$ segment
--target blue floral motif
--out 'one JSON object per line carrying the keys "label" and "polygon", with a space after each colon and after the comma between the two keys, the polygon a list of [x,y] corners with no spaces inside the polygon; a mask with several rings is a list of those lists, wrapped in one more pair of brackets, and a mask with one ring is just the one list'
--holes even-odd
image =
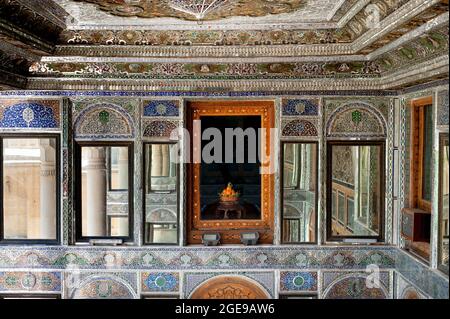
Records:
{"label": "blue floral motif", "polygon": [[146,290],[151,291],[178,291],[178,280],[177,276],[171,273],[150,273],[148,277],[143,280]]}
{"label": "blue floral motif", "polygon": [[47,107],[37,103],[20,103],[4,108],[3,115],[0,119],[0,127],[3,128],[58,128],[58,122],[55,116],[54,111],[51,107]]}
{"label": "blue floral motif", "polygon": [[170,117],[178,117],[179,115],[179,105],[178,101],[166,100],[153,100],[155,101],[151,101],[145,106],[144,107],[144,116],[153,117],[161,116]]}
{"label": "blue floral motif", "polygon": [[287,99],[283,101],[282,108],[282,112],[283,116],[297,116],[301,115],[306,116],[318,116],[318,100],[295,99]]}
{"label": "blue floral motif", "polygon": [[307,272],[282,272],[280,280],[281,290],[284,291],[317,291],[317,273]]}

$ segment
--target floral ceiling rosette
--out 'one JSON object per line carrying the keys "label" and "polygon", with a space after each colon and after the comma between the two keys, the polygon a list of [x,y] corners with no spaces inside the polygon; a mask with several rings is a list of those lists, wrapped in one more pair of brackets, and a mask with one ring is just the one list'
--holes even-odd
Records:
{"label": "floral ceiling rosette", "polygon": [[79,2],[92,3],[96,5],[102,10],[116,16],[147,18],[171,17],[189,20],[215,20],[237,16],[245,16],[258,17],[277,14],[293,12],[303,7],[306,1],[304,0],[158,0],[73,0]]}

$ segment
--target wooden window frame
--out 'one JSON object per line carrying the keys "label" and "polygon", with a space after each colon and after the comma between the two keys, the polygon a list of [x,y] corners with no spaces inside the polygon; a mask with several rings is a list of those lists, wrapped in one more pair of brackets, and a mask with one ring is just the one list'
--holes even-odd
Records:
{"label": "wooden window frame", "polygon": [[[280,218],[280,228],[281,240],[283,245],[296,245],[300,244],[311,245],[316,245],[318,242],[318,191],[319,180],[318,178],[319,158],[319,143],[316,141],[306,141],[300,140],[296,141],[295,140],[291,141],[281,141],[280,145],[281,149],[280,154],[280,185],[281,189],[280,194],[280,207],[281,211]],[[315,163],[316,167],[315,172],[315,206],[314,204],[315,212],[315,225],[314,230],[315,234],[314,236],[315,240],[308,242],[286,242],[283,240],[284,236],[284,229],[283,225],[284,217],[284,209],[283,211],[284,203],[284,144],[311,144],[316,146],[316,159]]]}
{"label": "wooden window frame", "polygon": [[410,207],[418,208],[426,212],[431,213],[431,201],[428,201],[422,198],[424,172],[423,174],[424,144],[424,108],[428,107],[432,108],[433,100],[431,96],[411,101],[411,134],[410,153],[412,158],[410,160],[410,186],[409,184],[410,192]]}
{"label": "wooden window frame", "polygon": [[[101,240],[103,239],[112,240],[116,239],[121,240],[125,243],[129,243],[134,241],[134,158],[134,143],[130,141],[75,141],[74,146],[74,164],[75,174],[74,205],[75,217],[74,221],[75,237],[75,243],[87,243],[91,240]],[[83,236],[82,233],[82,149],[86,147],[128,147],[128,177],[129,181],[128,200],[129,230],[128,236]],[[108,219],[104,222],[109,223]],[[106,186],[108,192],[108,183]]]}
{"label": "wooden window frame", "polygon": [[[146,145],[160,144],[167,145],[178,145],[179,141],[147,141],[143,143],[143,155],[142,176],[144,176],[143,181],[142,189],[143,197],[143,243],[144,246],[180,246],[180,213],[179,209],[180,201],[180,165],[176,163],[177,183],[176,191],[177,195],[177,220],[176,224],[177,228],[177,243],[151,243],[147,242],[146,237],[146,198],[147,194],[146,185],[147,181],[146,162],[147,158]],[[151,189],[150,192],[151,195]]]}
{"label": "wooden window frame", "polygon": [[[23,133],[11,134],[0,134],[0,166],[1,164],[0,174],[0,245],[37,245],[41,244],[48,245],[59,245],[61,242],[61,231],[60,227],[61,221],[61,145],[61,138],[60,134],[32,133],[21,134]],[[3,139],[28,139],[54,139],[56,144],[55,147],[55,169],[56,191],[56,208],[55,212],[56,216],[55,222],[56,232],[56,239],[4,239],[4,220],[3,181],[4,177],[3,168]]]}
{"label": "wooden window frame", "polygon": [[[199,177],[200,164],[196,163],[186,164],[187,180],[186,178],[187,211],[186,231],[187,235],[187,244],[201,244],[202,234],[213,232],[221,234],[221,244],[241,244],[240,233],[248,231],[258,231],[260,235],[258,244],[273,244],[275,229],[274,225],[275,219],[274,215],[275,197],[275,173],[262,175],[261,192],[261,206],[266,206],[261,212],[261,219],[245,220],[201,220],[199,210],[200,194],[194,190],[199,187]],[[258,100],[230,101],[218,100],[216,101],[189,101],[187,104],[187,127],[189,132],[193,133],[193,121],[199,119],[203,116],[261,116],[261,128],[268,130],[265,141],[266,145],[266,151],[272,155],[275,150],[271,149],[271,133],[270,129],[275,128],[275,102],[272,100]],[[190,150],[193,150],[193,138],[191,138]],[[194,152],[190,154],[195,158]],[[266,192],[262,191],[267,188]]]}
{"label": "wooden window frame", "polygon": [[[342,242],[347,239],[372,239],[377,241],[377,244],[384,243],[385,211],[385,188],[386,178],[385,167],[386,145],[385,140],[374,140],[352,141],[333,140],[327,142],[327,170],[326,193],[326,205],[327,209],[326,216],[326,236],[327,242]],[[332,230],[332,225],[333,221],[332,216],[332,157],[332,152],[333,146],[380,146],[380,161],[379,165],[380,169],[380,211],[378,211],[379,223],[378,232],[378,236],[333,235]],[[347,203],[345,203],[345,218],[348,218],[348,214]],[[346,220],[344,227],[347,228],[347,222]]]}

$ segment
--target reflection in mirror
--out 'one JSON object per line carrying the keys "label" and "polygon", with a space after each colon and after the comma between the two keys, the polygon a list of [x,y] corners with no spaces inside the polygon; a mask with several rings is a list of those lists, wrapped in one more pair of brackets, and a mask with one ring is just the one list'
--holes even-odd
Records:
{"label": "reflection in mirror", "polygon": [[[82,237],[129,237],[129,173],[129,148],[126,146],[115,147],[111,146],[84,146],[82,149],[82,183],[81,187],[82,199]],[[111,173],[107,177],[107,172]],[[114,187],[108,187],[108,184]]]}
{"label": "reflection in mirror", "polygon": [[3,239],[10,240],[57,240],[56,230],[57,202],[57,181],[56,138],[4,138],[3,143],[3,161],[2,165],[3,187]]}
{"label": "reflection in mirror", "polygon": [[111,147],[109,153],[109,159],[108,168],[109,174],[108,178],[110,187],[109,188],[110,191],[126,191],[128,188],[128,149],[125,147]]}
{"label": "reflection in mirror", "polygon": [[177,144],[169,144],[156,143],[152,144],[145,144],[145,244],[176,244],[178,241],[178,199],[177,176],[177,166],[175,158],[178,150]]}
{"label": "reflection in mirror", "polygon": [[282,223],[283,243],[315,242],[316,214],[317,150],[317,144],[311,143],[283,143],[283,221]]}
{"label": "reflection in mirror", "polygon": [[439,177],[440,181],[439,190],[439,208],[440,224],[439,239],[440,255],[439,268],[448,274],[449,264],[449,245],[448,247],[449,241],[449,141],[448,134],[440,134],[440,162]]}
{"label": "reflection in mirror", "polygon": [[331,152],[332,167],[331,178],[331,185],[332,189],[328,191],[331,197],[331,213],[329,215],[332,222],[331,229],[333,237],[377,237],[380,235],[381,223],[380,215],[383,210],[382,191],[382,184],[381,177],[383,173],[381,163],[383,154],[381,145],[332,145]]}

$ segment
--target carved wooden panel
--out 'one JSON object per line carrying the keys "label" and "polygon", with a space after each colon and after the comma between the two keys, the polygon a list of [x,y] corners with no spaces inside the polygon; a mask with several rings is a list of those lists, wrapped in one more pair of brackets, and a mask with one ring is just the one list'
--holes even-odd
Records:
{"label": "carved wooden panel", "polygon": [[201,237],[204,232],[211,231],[219,232],[221,235],[221,243],[230,244],[235,244],[240,243],[240,233],[244,230],[257,230],[260,236],[259,243],[269,244],[273,244],[274,216],[274,196],[275,192],[274,183],[274,174],[268,169],[273,165],[271,153],[273,148],[271,141],[271,128],[274,128],[274,102],[270,101],[202,101],[200,102],[190,102],[188,112],[188,128],[192,136],[196,136],[193,126],[193,120],[199,120],[203,116],[235,116],[254,115],[261,116],[261,128],[265,130],[266,134],[262,139],[261,147],[266,156],[261,166],[267,168],[266,173],[261,175],[261,219],[256,220],[201,220],[200,213],[200,164],[195,160],[197,155],[193,152],[194,163],[189,164],[187,184],[188,188],[187,192],[188,196],[188,244],[197,244],[201,243]]}
{"label": "carved wooden panel", "polygon": [[191,299],[268,299],[269,297],[267,292],[255,283],[242,277],[234,276],[219,276],[212,279],[197,288],[191,296]]}

